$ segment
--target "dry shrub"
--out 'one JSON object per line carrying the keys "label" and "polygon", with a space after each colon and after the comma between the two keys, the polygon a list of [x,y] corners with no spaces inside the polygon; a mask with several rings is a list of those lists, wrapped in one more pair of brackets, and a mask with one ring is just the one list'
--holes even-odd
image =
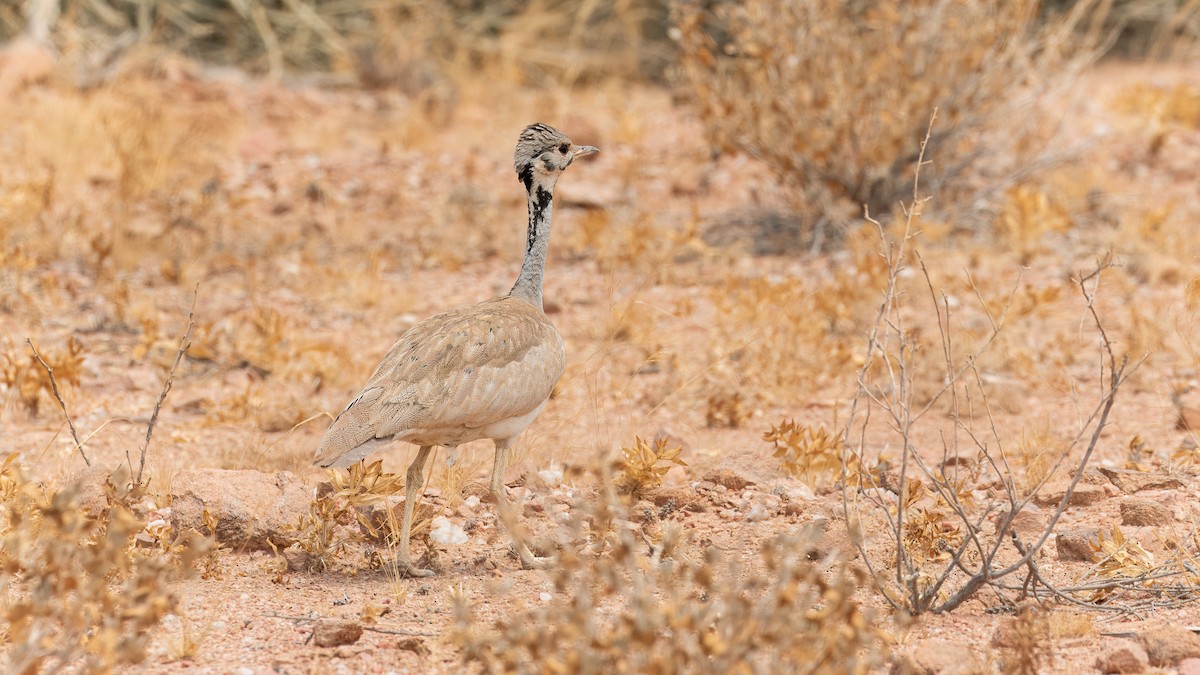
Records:
{"label": "dry shrub", "polygon": [[[829,433],[823,425],[816,428],[798,424],[793,420],[785,420],[771,427],[763,436],[763,440],[773,444],[773,456],[779,460],[784,472],[813,486],[822,479],[837,478],[842,474],[843,445],[841,435]],[[847,473],[852,475],[859,472],[857,465],[847,467]]]}
{"label": "dry shrub", "polygon": [[735,391],[722,391],[711,395],[707,398],[705,418],[707,428],[718,428],[722,427],[734,429],[739,428],[748,415],[741,392]]}
{"label": "dry shrub", "polygon": [[[27,344],[23,354],[17,353],[15,345],[11,345],[0,354],[0,389],[15,395],[23,407],[33,415],[38,413],[43,395],[48,399],[53,398],[53,388],[50,376],[38,361],[37,357]],[[78,386],[83,372],[84,350],[83,344],[72,335],[61,349],[46,352],[42,355],[48,366],[53,369],[55,379],[60,383]]]}
{"label": "dry shrub", "polygon": [[141,522],[109,486],[109,505],[102,517],[91,517],[82,509],[77,487],[55,489],[25,480],[12,455],[0,468],[0,495],[3,511],[0,534],[0,587],[4,587],[8,673],[56,672],[68,667],[87,672],[106,672],[120,665],[139,663],[145,658],[150,629],[176,607],[177,601],[166,585],[191,570],[195,557],[204,551],[204,541],[198,540],[176,546],[177,557],[160,555],[156,548],[142,549],[137,545]]}
{"label": "dry shrub", "polygon": [[757,564],[723,562],[717,549],[709,548],[699,562],[672,556],[679,545],[680,530],[668,531],[646,558],[628,528],[610,529],[614,497],[594,511],[589,525],[583,518],[575,522],[577,541],[601,554],[584,558],[568,550],[555,574],[555,597],[543,604],[483,622],[473,617],[469,601],[462,593],[455,596],[458,627],[452,638],[463,650],[464,659],[490,673],[818,673],[825,672],[864,673],[882,664],[887,650],[869,614],[852,598],[863,580],[852,568],[831,559],[819,559],[813,546],[817,534],[811,531],[766,541]]}
{"label": "dry shrub", "polygon": [[644,0],[537,2],[442,3],[425,0],[307,0],[303,2],[192,0],[183,3],[172,0],[94,0],[62,3],[34,0],[0,12],[0,40],[17,36],[28,26],[30,34],[48,39],[93,74],[102,76],[124,52],[170,49],[204,61],[278,75],[288,71],[324,71],[355,76],[368,85],[395,83],[412,90],[426,90],[448,66],[483,68],[490,73],[535,80],[550,75],[566,79],[617,74],[629,77],[660,70],[669,55],[665,34],[665,10],[661,3]]}
{"label": "dry shrub", "polygon": [[1028,110],[1019,112],[1054,89],[1095,55],[1093,44],[1072,30],[1091,5],[1080,2],[1066,18],[1038,18],[1036,0],[997,3],[984,0],[856,3],[839,1],[752,0],[745,3],[717,3],[710,12],[707,3],[681,2],[673,8],[679,46],[679,77],[694,98],[718,149],[742,151],[765,160],[797,196],[799,210],[843,225],[864,203],[872,213],[888,213],[900,197],[912,193],[913,168],[930,114],[935,108],[946,122],[930,140],[929,155],[938,158],[923,177],[927,184],[978,188],[977,179],[988,178],[986,189],[1000,185],[998,177],[1027,167],[1040,150]]}
{"label": "dry shrub", "polygon": [[1054,662],[1054,653],[1052,649],[1050,618],[1046,612],[1033,607],[1023,607],[1013,621],[1008,625],[1009,637],[1002,649],[1003,673],[1015,675],[1037,675],[1052,667]]}
{"label": "dry shrub", "polygon": [[[311,504],[308,513],[301,514],[291,529],[297,533],[297,543],[292,546],[302,554],[295,560],[300,560],[303,571],[324,571],[353,554],[373,567],[380,560],[373,546],[359,547],[370,539],[386,541],[398,535],[399,528],[392,517],[375,518],[371,509],[404,489],[403,477],[383,471],[381,459],[368,465],[364,462],[355,463],[344,472],[329,470],[329,488],[322,487]],[[414,519],[414,533],[422,529]]]}
{"label": "dry shrub", "polygon": [[1186,83],[1182,83],[1169,88],[1147,84],[1137,84],[1122,91],[1113,101],[1113,107],[1119,111],[1151,123],[1195,129],[1200,129],[1200,87]]}
{"label": "dry shrub", "polygon": [[847,341],[841,338],[839,317],[854,315],[864,287],[841,286],[836,281],[828,286],[817,284],[801,278],[756,278],[728,278],[725,283],[712,289],[710,295],[719,318],[715,323],[718,333],[718,358],[729,360],[738,378],[747,385],[755,387],[763,395],[791,400],[825,388],[830,378],[850,362],[852,355]]}
{"label": "dry shrub", "polygon": [[998,234],[1021,258],[1022,264],[1028,264],[1034,254],[1040,252],[1042,239],[1047,233],[1068,231],[1073,224],[1067,208],[1054,200],[1044,191],[1029,185],[1019,185],[1007,191],[995,228]]}
{"label": "dry shrub", "polygon": [[[1109,10],[1103,18],[1103,30],[1118,32],[1113,50],[1125,56],[1136,58],[1145,57],[1152,59],[1175,59],[1181,61],[1196,54],[1200,43],[1200,4],[1187,0],[1111,0],[1108,4]],[[1060,11],[1071,6],[1077,0],[1046,0],[1043,4],[1043,11]]]}
{"label": "dry shrub", "polygon": [[662,484],[663,477],[674,465],[687,466],[679,457],[682,451],[681,447],[668,448],[668,439],[661,438],[654,441],[653,445],[640,437],[635,436],[635,441],[632,447],[622,447],[618,468],[619,474],[616,480],[617,485],[620,490],[636,497],[649,490]]}

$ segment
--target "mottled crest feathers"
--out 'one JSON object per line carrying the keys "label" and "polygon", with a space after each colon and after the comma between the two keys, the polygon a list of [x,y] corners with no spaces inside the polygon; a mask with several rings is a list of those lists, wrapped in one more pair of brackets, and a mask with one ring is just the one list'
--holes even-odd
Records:
{"label": "mottled crest feathers", "polygon": [[[535,161],[546,152],[564,148],[570,149],[573,144],[565,134],[547,125],[540,123],[534,123],[523,130],[519,138],[514,155],[514,169],[527,190],[531,190],[535,173]],[[560,168],[566,168],[572,158],[565,149],[560,153],[566,160]]]}

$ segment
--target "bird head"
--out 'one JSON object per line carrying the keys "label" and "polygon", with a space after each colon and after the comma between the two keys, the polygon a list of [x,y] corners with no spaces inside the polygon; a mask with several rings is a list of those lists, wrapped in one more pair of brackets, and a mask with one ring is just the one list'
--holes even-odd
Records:
{"label": "bird head", "polygon": [[544,124],[536,123],[525,128],[520,135],[514,155],[514,167],[518,176],[528,191],[532,191],[536,185],[546,188],[552,188],[561,174],[577,157],[598,152],[596,147],[575,145],[565,134]]}

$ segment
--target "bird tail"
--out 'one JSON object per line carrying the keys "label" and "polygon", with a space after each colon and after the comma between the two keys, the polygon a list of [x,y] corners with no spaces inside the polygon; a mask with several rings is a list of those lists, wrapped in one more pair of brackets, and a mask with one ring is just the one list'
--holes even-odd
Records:
{"label": "bird tail", "polygon": [[313,464],[324,468],[342,468],[350,466],[372,452],[377,447],[391,439],[377,439],[369,416],[370,404],[380,396],[382,389],[372,388],[362,392],[333,422],[326,431],[320,442],[315,454]]}

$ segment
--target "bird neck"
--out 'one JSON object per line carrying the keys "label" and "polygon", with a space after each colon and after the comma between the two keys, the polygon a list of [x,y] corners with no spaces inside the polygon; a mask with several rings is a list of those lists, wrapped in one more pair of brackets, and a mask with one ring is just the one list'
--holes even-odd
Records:
{"label": "bird neck", "polygon": [[520,273],[509,295],[526,300],[540,309],[543,305],[542,298],[544,274],[551,229],[553,185],[546,185],[530,182],[528,189],[528,205],[529,217],[526,250]]}

